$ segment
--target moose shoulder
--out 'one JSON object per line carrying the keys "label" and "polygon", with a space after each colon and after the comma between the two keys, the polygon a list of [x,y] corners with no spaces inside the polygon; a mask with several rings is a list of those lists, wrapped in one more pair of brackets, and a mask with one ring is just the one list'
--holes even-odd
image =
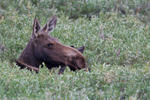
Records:
{"label": "moose shoulder", "polygon": [[69,66],[70,69],[74,71],[76,70],[83,69],[87,69],[85,59],[82,53],[84,49],[84,47],[80,47],[79,49],[75,49],[74,47],[66,46],[62,44],[55,38],[50,36],[49,33],[52,32],[56,25],[57,19],[57,17],[56,16],[52,16],[50,20],[46,23],[46,24],[42,29],[37,19],[36,18],[34,19],[33,30],[31,37],[26,47],[23,51],[20,56],[16,61],[17,65],[21,66],[21,68],[26,68],[30,70],[39,71],[39,66],[44,62],[49,69],[54,68],[52,67],[57,67],[61,66],[60,71],[61,74],[64,70],[66,66]]}

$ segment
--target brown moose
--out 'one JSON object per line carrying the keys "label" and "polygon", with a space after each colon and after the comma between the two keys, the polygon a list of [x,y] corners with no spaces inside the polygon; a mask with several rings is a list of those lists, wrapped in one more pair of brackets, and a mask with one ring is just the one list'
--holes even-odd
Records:
{"label": "brown moose", "polygon": [[55,28],[57,20],[57,18],[56,16],[52,16],[50,20],[46,23],[46,24],[42,29],[37,19],[36,18],[34,19],[33,30],[32,35],[26,47],[19,57],[16,61],[17,65],[21,66],[21,68],[26,68],[30,70],[33,70],[37,72],[39,71],[39,66],[44,62],[46,66],[50,69],[54,67],[61,67],[59,71],[59,73],[63,73],[67,65],[73,71],[81,69],[86,69],[87,71],[86,62],[84,57],[82,54],[84,47],[80,47],[79,49],[75,49],[74,47],[66,46],[60,43],[57,39],[50,36],[49,33]]}

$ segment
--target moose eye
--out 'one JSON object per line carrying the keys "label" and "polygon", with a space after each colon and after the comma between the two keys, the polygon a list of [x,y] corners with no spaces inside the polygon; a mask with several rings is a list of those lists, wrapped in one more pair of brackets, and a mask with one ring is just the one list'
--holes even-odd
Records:
{"label": "moose eye", "polygon": [[54,45],[52,43],[48,43],[47,45],[48,47],[52,47]]}

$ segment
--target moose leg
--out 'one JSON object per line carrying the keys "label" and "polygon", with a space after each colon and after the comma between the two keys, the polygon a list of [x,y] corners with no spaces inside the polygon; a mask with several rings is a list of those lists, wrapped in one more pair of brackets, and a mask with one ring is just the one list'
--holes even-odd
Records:
{"label": "moose leg", "polygon": [[57,74],[63,74],[65,69],[66,69],[66,66],[61,66],[60,70],[59,68],[59,73]]}
{"label": "moose leg", "polygon": [[[66,66],[62,65],[61,64],[58,74],[63,74],[65,69],[66,69]],[[54,65],[51,65],[47,63],[45,63],[45,64],[50,71],[52,68],[55,68],[51,66],[53,66]],[[55,67],[59,67],[57,66],[55,66]]]}
{"label": "moose leg", "polygon": [[30,70],[34,70],[35,72],[39,72],[39,68],[34,67],[24,63],[18,60],[16,60],[16,64],[20,66],[22,67],[20,68],[26,68]]}

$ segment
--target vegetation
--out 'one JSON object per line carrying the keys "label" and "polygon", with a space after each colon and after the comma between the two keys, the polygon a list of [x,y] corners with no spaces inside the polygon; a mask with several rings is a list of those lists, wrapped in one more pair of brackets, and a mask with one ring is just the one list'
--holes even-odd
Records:
{"label": "vegetation", "polygon": [[64,14],[70,17],[68,18],[72,18],[75,19],[79,17],[86,17],[90,19],[94,15],[101,17],[99,15],[100,12],[108,13],[106,12],[116,12],[120,15],[134,15],[142,21],[146,23],[148,22],[146,21],[150,21],[150,1],[148,0],[108,0],[110,1],[102,0],[75,0],[77,1],[71,0],[27,0],[29,1],[23,0],[3,0],[1,1],[0,2],[0,13],[3,13],[8,10],[14,10],[20,13],[27,14],[35,13],[37,17],[38,16],[42,16],[40,15],[43,14],[46,16],[52,15],[50,14],[53,12],[58,12],[61,17],[62,13],[60,13],[61,12],[66,13]]}
{"label": "vegetation", "polygon": [[[70,19],[70,15],[62,8],[57,8],[60,0],[56,0],[53,2],[48,0],[44,1],[33,0],[29,1],[17,0],[0,1],[0,99],[29,99],[64,100],[102,100],[106,99],[115,100],[138,100],[147,100],[150,96],[150,53],[150,26],[147,19],[147,15],[143,15],[149,11],[141,12],[139,16],[145,16],[139,18],[139,17],[129,13],[127,14],[120,14],[119,12],[111,11],[105,9],[102,12],[98,12],[97,15],[92,14],[91,20],[83,17],[81,13],[77,12],[78,20]],[[40,71],[38,74],[25,69],[21,69],[13,62],[20,54],[25,47],[30,37],[32,32],[32,28],[33,20],[35,16],[44,24],[53,13],[59,16],[57,24],[55,30],[50,34],[54,37],[58,38],[60,42],[66,45],[74,45],[75,47],[79,47],[83,45],[86,47],[85,50],[84,55],[86,58],[89,67],[92,69],[91,72],[80,71],[74,72],[70,71],[68,68],[63,75],[58,75],[58,69],[54,69],[50,71],[45,67],[40,69]],[[114,7],[112,1],[99,0],[98,2],[103,2],[106,4],[111,4],[112,6],[107,7]],[[140,18],[144,18],[148,23],[143,23]],[[136,2],[138,4],[144,4],[142,2],[148,2],[146,1],[141,1],[141,2]],[[81,2],[82,5],[84,1],[77,1],[76,3]],[[53,7],[49,9],[49,5],[53,5]],[[105,5],[102,5],[101,8],[106,8]],[[67,3],[71,2],[73,0],[68,0]],[[136,3],[132,0],[128,3],[132,2]],[[128,8],[127,4],[124,8]],[[90,7],[89,5],[84,7]]]}

